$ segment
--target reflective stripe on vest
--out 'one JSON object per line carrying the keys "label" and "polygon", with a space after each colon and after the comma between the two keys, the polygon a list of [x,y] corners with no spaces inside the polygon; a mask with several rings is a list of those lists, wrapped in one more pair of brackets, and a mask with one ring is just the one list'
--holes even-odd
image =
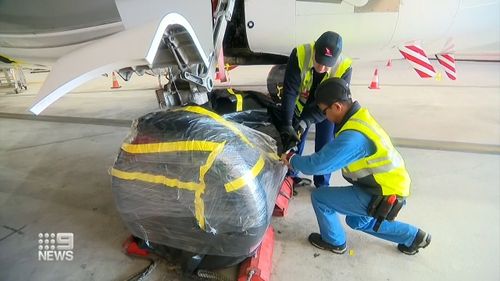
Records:
{"label": "reflective stripe on vest", "polygon": [[409,195],[409,190],[411,181],[408,174],[403,160],[398,151],[394,148],[388,135],[375,120],[366,109],[362,108],[357,112],[345,123],[336,136],[347,130],[355,130],[361,132],[375,144],[376,148],[376,152],[369,156],[354,162],[342,169],[343,176],[349,179],[353,182],[357,182],[362,185],[370,183],[366,178],[372,176],[378,186],[374,187],[380,187],[383,195],[397,194],[404,197]]}
{"label": "reflective stripe on vest", "polygon": [[[313,80],[313,72],[314,58],[313,60],[314,52],[314,43],[310,44],[304,44],[297,47],[297,58],[300,71],[301,79],[301,84],[299,88],[299,96],[297,97],[295,105],[296,105],[295,112],[298,116],[300,116],[306,103],[308,98],[311,93],[309,93]],[[340,78],[348,70],[352,63],[351,59],[340,55],[335,65],[325,75],[322,81],[323,81],[331,77],[335,77]]]}

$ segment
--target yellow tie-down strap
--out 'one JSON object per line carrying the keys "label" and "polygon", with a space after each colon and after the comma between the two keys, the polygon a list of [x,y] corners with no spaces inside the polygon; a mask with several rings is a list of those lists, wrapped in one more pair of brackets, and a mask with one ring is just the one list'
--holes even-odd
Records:
{"label": "yellow tie-down strap", "polygon": [[265,165],[265,161],[262,155],[261,155],[255,165],[246,173],[242,176],[232,181],[225,184],[224,186],[227,192],[232,192],[237,190],[241,188],[246,185],[248,181],[255,179],[260,173],[264,167]]}
{"label": "yellow tie-down strap", "polygon": [[146,144],[122,144],[122,150],[134,154],[140,154],[170,152],[202,151],[209,152],[206,163],[200,166],[199,183],[191,182],[184,182],[177,179],[165,177],[166,176],[137,172],[129,172],[123,171],[113,168],[111,170],[111,175],[124,180],[137,180],[145,182],[164,185],[170,187],[184,189],[195,192],[195,198],[194,202],[195,208],[195,214],[198,224],[201,229],[205,230],[204,203],[202,199],[202,195],[205,190],[205,175],[211,167],[217,156],[224,148],[226,142],[194,141],[179,141],[175,142],[154,143]]}
{"label": "yellow tie-down strap", "polygon": [[184,141],[168,142],[158,143],[136,144],[132,144],[124,143],[121,148],[123,150],[129,153],[136,154],[158,153],[171,152],[199,151],[211,152],[218,148],[222,143],[218,142],[206,141],[199,141],[194,140],[190,141]]}
{"label": "yellow tie-down strap", "polygon": [[236,111],[239,112],[243,110],[243,98],[241,94],[236,94],[232,88],[228,88],[227,90],[229,94],[234,95],[236,97],[237,101]]}
{"label": "yellow tie-down strap", "polygon": [[248,139],[236,126],[219,115],[215,113],[198,106],[188,106],[180,109],[178,110],[183,110],[207,116],[213,119],[217,122],[223,125],[229,129],[234,133],[245,143],[251,147],[253,147],[253,146]]}

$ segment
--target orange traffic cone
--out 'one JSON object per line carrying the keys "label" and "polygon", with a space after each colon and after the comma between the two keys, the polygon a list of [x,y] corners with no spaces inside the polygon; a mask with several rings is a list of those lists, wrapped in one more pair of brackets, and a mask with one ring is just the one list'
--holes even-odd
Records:
{"label": "orange traffic cone", "polygon": [[379,88],[378,75],[378,69],[375,69],[374,76],[370,85],[368,88],[371,89],[381,89]]}
{"label": "orange traffic cone", "polygon": [[393,60],[389,59],[386,65],[386,67],[390,68],[392,65],[392,61]]}
{"label": "orange traffic cone", "polygon": [[112,85],[111,89],[116,89],[121,88],[121,87],[118,82],[114,71],[112,74]]}

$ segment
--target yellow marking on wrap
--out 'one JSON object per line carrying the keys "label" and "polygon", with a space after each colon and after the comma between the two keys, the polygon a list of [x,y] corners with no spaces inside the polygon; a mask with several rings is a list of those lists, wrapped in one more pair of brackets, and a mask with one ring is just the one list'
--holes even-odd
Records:
{"label": "yellow marking on wrap", "polygon": [[166,142],[159,143],[137,144],[132,144],[124,143],[121,148],[128,153],[137,154],[155,153],[170,152],[195,151],[212,151],[222,144],[218,142],[204,141],[188,141]]}
{"label": "yellow marking on wrap", "polygon": [[273,152],[269,152],[268,151],[267,156],[273,160],[279,160],[281,159],[280,156]]}
{"label": "yellow marking on wrap", "polygon": [[205,175],[211,167],[219,153],[224,149],[225,142],[218,144],[210,153],[205,164],[200,167],[199,180],[202,188],[195,192],[195,198],[194,202],[195,206],[195,215],[199,225],[201,229],[205,230],[204,204],[203,200],[201,197],[205,190],[206,185],[205,180]]}
{"label": "yellow marking on wrap", "polygon": [[219,144],[212,150],[207,159],[207,161],[204,165],[200,166],[200,173],[199,180],[205,187],[205,184],[204,179],[205,175],[213,164],[213,163],[220,152],[224,149],[225,143],[225,142]]}
{"label": "yellow marking on wrap", "polygon": [[243,98],[241,94],[236,94],[232,88],[228,88],[227,90],[229,94],[234,95],[236,97],[237,101],[236,111],[239,112],[243,110]]}
{"label": "yellow marking on wrap", "polygon": [[162,175],[156,175],[138,172],[127,172],[112,168],[111,175],[124,180],[137,180],[145,182],[164,185],[168,187],[190,190],[195,192],[195,198],[194,202],[195,210],[195,217],[200,228],[204,230],[206,225],[204,213],[204,203],[202,197],[206,187],[205,180],[205,175],[211,167],[219,153],[224,150],[225,142],[220,143],[207,141],[179,141],[177,142],[170,142],[146,144],[123,144],[122,149],[127,152],[132,153],[146,153],[200,151],[210,151],[205,164],[200,166],[199,183],[189,182],[183,182],[179,180],[166,177]]}
{"label": "yellow marking on wrap", "polygon": [[175,187],[192,191],[196,191],[201,188],[201,184],[192,182],[183,182],[176,179],[168,178],[164,176],[144,173],[138,172],[127,172],[112,168],[111,175],[121,179],[128,180],[137,180],[157,184],[162,184],[168,187]]}
{"label": "yellow marking on wrap", "polygon": [[241,188],[246,185],[248,180],[254,179],[262,170],[265,164],[264,158],[263,158],[261,154],[256,164],[254,165],[250,171],[249,171],[244,175],[232,181],[227,183],[224,185],[227,192],[230,192],[235,191]]}
{"label": "yellow marking on wrap", "polygon": [[235,126],[230,122],[226,120],[219,115],[213,112],[207,110],[201,107],[195,106],[188,106],[180,109],[181,110],[183,110],[203,115],[210,117],[219,123],[223,125],[232,131],[237,135],[239,136],[241,140],[251,147],[253,147],[253,146],[245,135]]}
{"label": "yellow marking on wrap", "polygon": [[202,192],[197,191],[196,193],[195,191],[195,197],[194,201],[195,207],[195,217],[197,221],[200,228],[204,230],[205,230],[205,226],[206,224],[204,214],[204,203],[202,198],[201,197]]}

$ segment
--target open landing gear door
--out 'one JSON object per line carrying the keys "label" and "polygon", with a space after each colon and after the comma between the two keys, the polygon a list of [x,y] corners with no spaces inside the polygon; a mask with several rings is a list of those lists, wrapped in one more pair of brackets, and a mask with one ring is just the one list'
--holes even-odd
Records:
{"label": "open landing gear door", "polygon": [[215,61],[214,50],[212,11],[210,1],[185,0],[181,1],[167,0],[169,1],[150,0],[146,1],[118,0],[117,5],[125,27],[123,31],[96,41],[72,52],[60,58],[53,67],[30,110],[33,114],[38,114],[62,96],[80,85],[105,73],[125,68],[130,68],[134,70],[176,67],[183,77],[188,77],[199,86],[210,90],[212,86],[213,67],[212,61]]}

